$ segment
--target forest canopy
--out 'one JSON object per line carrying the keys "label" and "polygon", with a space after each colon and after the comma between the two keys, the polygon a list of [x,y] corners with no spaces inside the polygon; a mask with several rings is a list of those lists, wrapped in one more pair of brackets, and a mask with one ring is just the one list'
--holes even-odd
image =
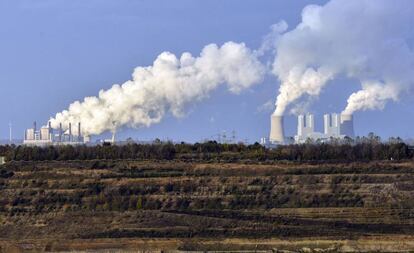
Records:
{"label": "forest canopy", "polygon": [[257,161],[276,160],[305,161],[313,161],[334,160],[338,161],[371,160],[393,160],[412,159],[414,155],[414,150],[398,138],[391,138],[386,142],[382,142],[378,136],[371,134],[367,137],[358,138],[354,140],[350,139],[343,141],[332,141],[328,143],[319,143],[310,141],[303,144],[282,145],[271,148],[256,143],[248,145],[242,143],[232,144],[220,143],[213,141],[191,144],[182,142],[178,143],[156,141],[150,144],[128,143],[124,145],[113,145],[105,144],[93,146],[82,145],[78,146],[49,146],[45,147],[27,146],[22,145],[18,146],[12,145],[0,146],[0,156],[5,156],[7,161],[78,160],[109,159],[135,159],[172,160],[176,159],[183,160],[213,160],[226,161],[253,160]]}

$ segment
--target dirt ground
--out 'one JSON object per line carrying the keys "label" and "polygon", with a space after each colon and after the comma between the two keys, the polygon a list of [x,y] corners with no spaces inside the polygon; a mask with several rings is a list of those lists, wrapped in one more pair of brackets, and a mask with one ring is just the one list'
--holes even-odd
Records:
{"label": "dirt ground", "polygon": [[0,167],[0,252],[87,252],[196,251],[315,252],[414,252],[414,161],[398,162],[320,163],[275,163],[271,164],[251,163],[197,163],[173,161],[104,161],[43,162],[30,162],[10,163]]}

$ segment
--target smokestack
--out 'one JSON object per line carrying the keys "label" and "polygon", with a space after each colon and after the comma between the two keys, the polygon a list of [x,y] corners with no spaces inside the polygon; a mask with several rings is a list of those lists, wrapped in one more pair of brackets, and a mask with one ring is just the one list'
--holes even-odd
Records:
{"label": "smokestack", "polygon": [[[40,137],[36,134],[37,125],[36,122],[37,121],[33,122],[33,139],[36,140],[38,140],[36,139]],[[40,136],[40,133],[39,134]]]}
{"label": "smokestack", "polygon": [[72,128],[71,123],[69,123],[69,142],[73,141],[72,140],[72,131],[71,126]]}
{"label": "smokestack", "polygon": [[351,114],[341,114],[341,121],[340,130],[342,135],[345,135],[349,137],[354,138],[354,132],[353,119],[353,115]]}
{"label": "smokestack", "polygon": [[62,142],[62,123],[59,123],[59,142]]}
{"label": "smokestack", "polygon": [[78,140],[80,143],[81,139],[81,124],[79,121],[78,126]]}
{"label": "smokestack", "polygon": [[51,122],[49,120],[48,124],[49,140],[52,140],[53,138],[53,131],[51,126]]}
{"label": "smokestack", "polygon": [[269,138],[270,142],[284,143],[285,139],[284,134],[283,120],[283,116],[279,116],[273,115],[271,117],[271,125],[270,136]]}

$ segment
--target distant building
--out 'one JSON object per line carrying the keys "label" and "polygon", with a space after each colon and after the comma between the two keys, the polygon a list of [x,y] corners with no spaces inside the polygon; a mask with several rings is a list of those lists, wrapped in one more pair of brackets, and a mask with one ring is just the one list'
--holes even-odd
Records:
{"label": "distant building", "polygon": [[34,128],[26,129],[23,144],[31,146],[38,146],[61,145],[79,145],[90,142],[90,136],[83,136],[81,130],[81,123],[78,123],[77,131],[72,131],[72,125],[73,124],[69,123],[68,127],[64,132],[61,124],[58,130],[52,128],[49,121],[48,126],[44,126],[37,130],[36,122],[34,122],[33,127]]}
{"label": "distant building", "polygon": [[0,156],[0,165],[4,164],[5,162],[5,157],[4,156]]}
{"label": "distant building", "polygon": [[346,137],[354,137],[353,123],[353,119],[352,115],[342,115],[334,113],[330,114],[324,114],[324,132],[322,133],[315,131],[314,122],[314,114],[300,115],[298,117],[298,125],[297,134],[294,138],[297,144],[304,143],[308,140],[326,142],[332,139],[343,139]]}
{"label": "distant building", "polygon": [[340,136],[341,134],[341,119],[340,115],[336,114],[337,113],[333,113],[331,114],[325,114],[324,117],[324,134],[327,136]]}

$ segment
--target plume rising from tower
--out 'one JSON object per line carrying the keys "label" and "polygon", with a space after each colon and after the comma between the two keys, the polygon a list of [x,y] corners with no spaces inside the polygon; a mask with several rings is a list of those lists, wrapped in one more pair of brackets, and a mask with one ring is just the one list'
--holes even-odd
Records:
{"label": "plume rising from tower", "polygon": [[[347,117],[357,111],[364,110],[383,109],[388,101],[396,101],[404,94],[414,91],[414,45],[412,35],[412,25],[414,21],[414,2],[409,0],[400,0],[397,5],[394,1],[384,0],[349,0],[331,0],[323,5],[308,5],[303,9],[301,23],[289,31],[279,31],[275,45],[276,56],[273,65],[273,72],[279,79],[281,83],[277,97],[275,114],[280,115],[284,114],[288,106],[300,99],[317,98],[328,83],[341,75],[359,81],[361,89],[350,95],[343,113]],[[386,24],[379,29],[377,24]]]}
{"label": "plume rising from tower", "polygon": [[151,66],[137,67],[134,71],[132,79],[121,85],[116,84],[107,90],[101,90],[97,97],[87,97],[82,101],[77,101],[71,104],[68,109],[56,114],[51,120],[52,126],[57,128],[59,123],[82,122],[82,132],[85,136],[93,134],[100,134],[106,131],[114,131],[112,122],[116,120],[116,127],[146,127],[160,122],[166,113],[170,113],[176,117],[184,117],[188,105],[208,97],[210,93],[220,85],[227,85],[229,91],[237,94],[262,80],[265,70],[264,66],[260,62],[257,55],[242,43],[228,42],[219,47],[215,44],[206,45],[198,57],[194,57],[188,52],[182,54],[179,58],[168,52],[161,53],[156,59]]}

